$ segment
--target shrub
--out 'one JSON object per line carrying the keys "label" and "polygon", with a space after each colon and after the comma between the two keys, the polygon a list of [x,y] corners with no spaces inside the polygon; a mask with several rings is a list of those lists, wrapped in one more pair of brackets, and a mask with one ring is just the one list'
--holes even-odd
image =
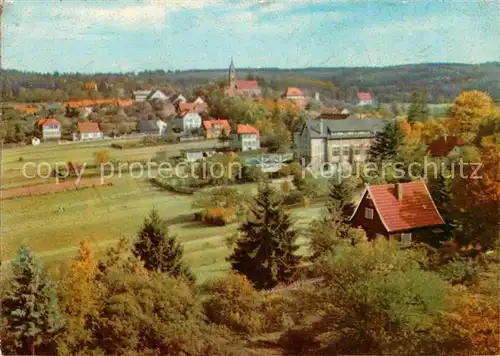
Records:
{"label": "shrub", "polygon": [[293,301],[291,298],[278,294],[272,294],[265,297],[265,298],[261,304],[262,326],[262,332],[277,332],[294,326],[294,321],[292,316],[293,310]]}
{"label": "shrub", "polygon": [[287,181],[283,181],[281,185],[281,189],[283,194],[287,194],[290,193],[291,187],[290,183]]}
{"label": "shrub", "polygon": [[283,200],[284,205],[289,205],[302,204],[303,202],[303,197],[304,199],[303,193],[297,190],[290,191],[290,192],[284,196],[284,202]]}
{"label": "shrub", "polygon": [[460,257],[453,260],[442,266],[439,270],[440,275],[446,280],[453,284],[463,284],[467,285],[474,284],[477,280],[480,268],[478,262],[474,259]]}
{"label": "shrub", "polygon": [[100,165],[109,162],[109,152],[105,150],[102,150],[95,153],[95,160],[98,165]]}
{"label": "shrub", "polygon": [[203,221],[210,225],[219,226],[223,226],[229,223],[233,220],[235,213],[233,209],[227,208],[211,208],[213,209],[208,209],[203,212]]}
{"label": "shrub", "polygon": [[288,165],[283,165],[278,172],[280,177],[287,177],[291,175],[292,175],[292,168]]}
{"label": "shrub", "polygon": [[261,317],[259,313],[260,302],[260,296],[246,277],[238,274],[231,274],[229,277],[211,282],[206,286],[212,295],[204,304],[205,313],[211,322],[228,327],[232,331],[240,333],[248,333],[252,334],[261,330]]}

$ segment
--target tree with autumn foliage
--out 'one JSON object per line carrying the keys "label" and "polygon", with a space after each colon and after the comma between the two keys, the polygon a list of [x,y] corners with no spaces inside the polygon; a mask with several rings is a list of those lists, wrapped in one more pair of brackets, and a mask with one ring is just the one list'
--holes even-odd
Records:
{"label": "tree with autumn foliage", "polygon": [[455,100],[448,112],[448,117],[452,120],[448,120],[448,128],[451,134],[457,135],[467,140],[467,133],[476,132],[481,121],[482,120],[493,112],[495,108],[494,102],[489,95],[480,91],[475,90],[471,91],[462,92]]}
{"label": "tree with autumn foliage", "polygon": [[99,272],[87,240],[83,240],[80,244],[78,255],[63,272],[60,285],[59,294],[61,302],[61,307],[65,317],[66,323],[66,328],[63,336],[58,343],[59,352],[64,354],[66,352],[73,354],[78,351],[82,356],[86,352],[88,345],[92,343],[93,338],[91,325],[94,323],[98,315],[101,291],[100,285],[97,282],[97,277]]}

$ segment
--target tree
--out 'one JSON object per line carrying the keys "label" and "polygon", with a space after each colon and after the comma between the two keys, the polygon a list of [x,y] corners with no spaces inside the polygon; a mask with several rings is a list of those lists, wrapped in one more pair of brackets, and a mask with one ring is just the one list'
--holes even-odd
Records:
{"label": "tree", "polygon": [[167,273],[175,277],[185,278],[190,282],[194,282],[194,277],[189,269],[185,264],[183,260],[183,248],[177,241],[175,236],[171,236],[165,223],[160,217],[157,211],[153,209],[144,221],[143,226],[139,232],[137,240],[134,244],[133,249],[133,254],[144,262],[144,266],[147,270]]}
{"label": "tree", "polygon": [[412,101],[410,106],[408,110],[407,118],[408,122],[412,124],[418,121],[426,121],[429,117],[429,108],[427,104],[427,90],[425,89],[422,93],[414,92],[412,96]]}
{"label": "tree", "polygon": [[218,139],[219,143],[220,143],[223,150],[227,147],[229,141],[231,141],[231,138],[226,131],[226,130],[223,129]]}
{"label": "tree", "polygon": [[284,211],[281,198],[268,184],[264,184],[259,187],[259,191],[250,209],[250,214],[247,220],[240,227],[241,236],[232,254],[228,258],[234,270],[247,276],[257,289],[264,289],[271,288],[282,282],[289,282],[293,277],[301,258],[295,254],[299,247],[295,242],[298,234],[292,229],[291,219],[288,213]]}
{"label": "tree", "polygon": [[399,123],[396,121],[392,121],[387,123],[383,131],[376,133],[375,137],[375,141],[370,150],[370,158],[376,161],[393,160],[397,157],[399,148],[403,143],[404,136]]}
{"label": "tree", "polygon": [[448,111],[448,115],[451,120],[449,122],[449,128],[453,134],[460,135],[467,132],[476,131],[482,119],[491,114],[495,110],[495,106],[489,95],[480,91],[475,90],[462,92],[455,100],[453,104]]}
{"label": "tree", "polygon": [[18,252],[18,257],[12,262],[13,276],[3,304],[3,314],[6,318],[8,323],[7,330],[8,335],[6,345],[10,352],[14,354],[34,354],[37,346],[42,353],[55,354],[54,342],[55,337],[64,325],[64,321],[61,316],[58,304],[55,284],[51,281],[42,267],[34,258],[29,248],[21,247]]}
{"label": "tree", "polygon": [[100,286],[97,282],[97,277],[98,273],[97,266],[92,257],[92,253],[87,240],[83,240],[80,245],[78,257],[72,261],[68,268],[64,270],[61,280],[60,291],[61,308],[65,316],[66,324],[64,335],[58,343],[58,349],[71,351],[72,355],[78,350],[81,354],[85,354],[87,348],[93,340],[92,330],[91,327],[98,315],[101,290]]}

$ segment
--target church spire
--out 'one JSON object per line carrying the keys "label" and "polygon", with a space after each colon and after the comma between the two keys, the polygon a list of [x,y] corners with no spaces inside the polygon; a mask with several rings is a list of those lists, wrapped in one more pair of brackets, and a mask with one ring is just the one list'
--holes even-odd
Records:
{"label": "church spire", "polygon": [[229,86],[230,88],[234,88],[236,84],[236,73],[233,61],[233,58],[231,58],[231,60],[229,70]]}

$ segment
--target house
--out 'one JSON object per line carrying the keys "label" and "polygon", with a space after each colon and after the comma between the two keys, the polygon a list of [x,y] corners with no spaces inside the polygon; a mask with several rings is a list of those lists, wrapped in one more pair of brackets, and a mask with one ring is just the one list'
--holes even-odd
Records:
{"label": "house", "polygon": [[187,99],[181,94],[177,94],[179,95],[175,95],[170,98],[171,101],[174,105],[183,102],[187,102]]}
{"label": "house", "polygon": [[361,227],[365,230],[369,238],[374,238],[377,234],[395,239],[405,245],[411,243],[412,237],[417,237],[420,232],[432,230],[445,224],[433,201],[431,196],[424,182],[416,181],[413,182],[367,186],[364,193],[351,218],[350,222],[352,226]]}
{"label": "house", "polygon": [[428,148],[429,153],[433,157],[452,157],[460,155],[462,149],[465,145],[465,141],[461,138],[456,136],[449,136],[445,135],[438,138],[431,143]]}
{"label": "house", "polygon": [[165,101],[169,100],[169,96],[164,93],[163,91],[159,90],[154,90],[150,92],[151,93],[147,96],[147,100],[152,100],[156,99],[158,100]]}
{"label": "house", "polygon": [[294,152],[296,157],[300,159],[304,159],[304,163],[310,166],[311,169],[318,170],[322,168],[329,169],[334,167],[338,168],[347,163],[352,164],[356,162],[365,162],[368,157],[368,153],[374,139],[376,132],[382,131],[388,120],[376,119],[360,119],[354,116],[341,120],[306,120],[299,132],[294,133]]}
{"label": "house", "polygon": [[40,132],[43,139],[43,140],[60,139],[61,137],[61,125],[59,121],[57,119],[53,118],[43,118],[45,119],[40,119],[37,123],[38,129]]}
{"label": "house", "polygon": [[260,136],[259,131],[255,128],[247,124],[237,124],[236,132],[231,135],[232,137],[231,146],[232,148],[243,152],[244,151],[255,150],[260,148]]}
{"label": "house", "polygon": [[198,113],[192,112],[185,112],[180,114],[172,120],[173,122],[173,128],[183,131],[185,133],[191,132],[200,129],[202,125],[202,121],[201,117]]}
{"label": "house", "polygon": [[207,120],[203,121],[203,125],[204,133],[206,138],[209,139],[219,138],[222,134],[224,131],[225,133],[228,137],[231,131],[231,128],[227,120],[217,119],[215,120]]}
{"label": "house", "polygon": [[371,93],[367,92],[358,92],[357,95],[358,101],[357,106],[369,106],[374,105],[374,101],[372,97]]}
{"label": "house", "polygon": [[14,106],[14,109],[26,115],[35,115],[39,112],[39,108],[37,106],[31,105],[16,105],[18,106]]}
{"label": "house", "polygon": [[186,161],[191,162],[202,160],[203,158],[215,156],[214,155],[218,153],[212,148],[209,148],[205,149],[193,149],[181,150],[180,152],[182,157],[184,157]]}
{"label": "house", "polygon": [[197,97],[193,102],[193,103],[198,104],[203,104],[207,103],[200,97]]}
{"label": "house", "polygon": [[166,133],[167,125],[164,121],[157,119],[159,120],[140,120],[138,125],[140,133],[141,133],[154,136],[161,136],[165,134]]}
{"label": "house", "polygon": [[179,102],[177,106],[177,110],[179,114],[181,114],[185,112],[194,112],[199,114],[204,113],[208,111],[208,105],[205,103],[198,103],[194,102],[190,103],[191,102]]}
{"label": "house", "polygon": [[294,87],[288,87],[282,95],[282,98],[286,100],[290,100],[294,102],[298,107],[303,108],[306,106],[308,101],[302,90],[298,88]]}
{"label": "house", "polygon": [[134,100],[130,99],[119,99],[116,101],[116,105],[119,107],[125,107],[130,106],[134,104]]}
{"label": "house", "polygon": [[97,91],[98,89],[97,84],[94,82],[87,82],[85,83],[84,84],[84,89],[86,90],[90,90]]}
{"label": "house", "polygon": [[237,96],[252,97],[257,98],[261,97],[261,90],[259,85],[256,80],[236,80],[236,72],[233,61],[231,60],[229,71],[228,86],[225,91],[225,94],[229,96]]}
{"label": "house", "polygon": [[320,110],[320,114],[318,118],[318,119],[333,120],[345,119],[349,117],[349,113],[348,110],[344,109],[342,110],[335,107],[331,107],[333,108],[321,108]]}
{"label": "house", "polygon": [[135,90],[137,91],[133,91],[133,96],[136,102],[142,102],[146,101],[152,92],[152,90]]}
{"label": "house", "polygon": [[74,141],[81,140],[79,141],[86,140],[94,140],[103,139],[103,134],[99,128],[99,127],[98,123],[94,122],[79,122],[78,124],[78,128],[79,132],[73,134],[73,139]]}

